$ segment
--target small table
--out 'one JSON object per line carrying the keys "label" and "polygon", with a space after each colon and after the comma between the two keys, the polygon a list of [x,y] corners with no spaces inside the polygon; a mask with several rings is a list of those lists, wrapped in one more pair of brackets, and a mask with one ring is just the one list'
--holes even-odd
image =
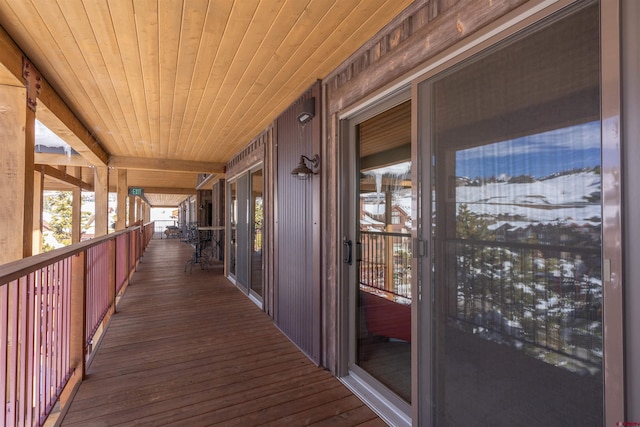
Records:
{"label": "small table", "polygon": [[203,226],[201,227],[197,227],[198,230],[201,231],[209,232],[209,239],[207,240],[210,240],[215,243],[219,250],[223,252],[222,240],[221,242],[222,239],[218,237],[216,232],[223,231],[225,228],[225,226]]}
{"label": "small table", "polygon": [[219,231],[224,230],[224,226],[204,226],[202,227],[196,227],[189,230],[186,242],[190,244],[194,247],[194,252],[192,256],[185,264],[184,272],[189,267],[191,273],[193,265],[197,263],[202,267],[200,268],[208,270],[213,253],[213,248],[210,242],[215,242],[218,247],[222,248],[221,243],[214,234],[214,231]]}
{"label": "small table", "polygon": [[176,226],[167,226],[164,232],[167,238],[178,238],[180,234],[180,229]]}

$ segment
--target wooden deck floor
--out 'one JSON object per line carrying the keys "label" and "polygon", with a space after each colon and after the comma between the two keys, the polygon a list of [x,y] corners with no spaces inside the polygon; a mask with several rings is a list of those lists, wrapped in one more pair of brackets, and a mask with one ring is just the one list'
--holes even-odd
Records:
{"label": "wooden deck floor", "polygon": [[382,426],[387,425],[327,371],[317,367],[277,330],[269,317],[223,277],[221,266],[204,272],[196,264],[191,275],[182,270],[192,248],[177,240],[157,240],[153,239],[119,306],[82,384],[63,422],[62,426],[163,425],[196,426],[206,425],[243,426],[265,425],[272,426]]}

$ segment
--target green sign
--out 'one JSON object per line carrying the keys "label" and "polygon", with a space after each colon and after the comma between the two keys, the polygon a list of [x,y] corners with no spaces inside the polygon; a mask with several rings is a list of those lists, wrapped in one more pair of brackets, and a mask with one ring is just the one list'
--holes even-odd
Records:
{"label": "green sign", "polygon": [[142,196],[143,194],[143,188],[129,187],[128,192],[129,196]]}

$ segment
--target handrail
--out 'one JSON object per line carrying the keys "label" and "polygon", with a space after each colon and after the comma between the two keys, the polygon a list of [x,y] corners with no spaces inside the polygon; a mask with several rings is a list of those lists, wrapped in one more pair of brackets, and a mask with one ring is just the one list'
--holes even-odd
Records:
{"label": "handrail", "polygon": [[115,239],[118,235],[127,234],[134,230],[140,230],[142,226],[134,226],[121,231],[114,232],[107,235],[95,238],[56,249],[50,251],[0,265],[0,286],[31,272],[47,266],[92,247],[99,245],[103,242]]}
{"label": "handrail", "polygon": [[378,231],[371,232],[365,231],[360,231],[360,239],[357,257],[359,264],[359,284],[389,292],[396,296],[410,300],[412,296],[411,291],[412,274],[411,270],[412,248],[411,234],[394,232]]}
{"label": "handrail", "polygon": [[101,335],[115,311],[119,295],[125,291],[142,255],[153,235],[154,222],[150,222],[42,254],[0,265],[0,365],[3,381],[0,385],[0,425],[13,426],[40,426],[65,413],[84,375]]}

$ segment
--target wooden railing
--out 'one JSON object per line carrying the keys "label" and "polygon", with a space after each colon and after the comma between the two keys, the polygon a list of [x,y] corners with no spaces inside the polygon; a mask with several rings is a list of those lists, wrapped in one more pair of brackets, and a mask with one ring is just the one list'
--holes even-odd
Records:
{"label": "wooden railing", "polygon": [[411,243],[411,235],[406,233],[376,232],[360,231],[360,248],[359,252],[360,284],[385,291],[405,299],[410,303],[412,278],[411,273],[412,248]]}
{"label": "wooden railing", "polygon": [[0,369],[3,373],[0,385],[0,420],[4,426],[36,426],[54,423],[56,416],[64,413],[84,376],[86,367],[92,356],[102,331],[115,311],[117,298],[125,289],[141,257],[153,234],[153,223],[147,223],[105,236],[6,264],[0,266]]}

